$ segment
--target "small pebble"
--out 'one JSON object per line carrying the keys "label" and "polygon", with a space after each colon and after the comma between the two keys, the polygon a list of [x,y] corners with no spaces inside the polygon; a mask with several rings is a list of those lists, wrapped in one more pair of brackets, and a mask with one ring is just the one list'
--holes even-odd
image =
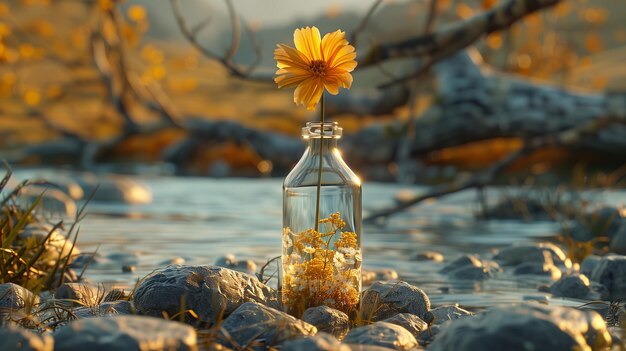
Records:
{"label": "small pebble", "polygon": [[136,266],[132,265],[126,265],[122,266],[122,272],[127,273],[134,273],[136,270]]}

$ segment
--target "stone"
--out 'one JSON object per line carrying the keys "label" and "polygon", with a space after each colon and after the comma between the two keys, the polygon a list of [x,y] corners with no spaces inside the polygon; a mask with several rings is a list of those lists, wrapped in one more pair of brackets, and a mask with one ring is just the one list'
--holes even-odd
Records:
{"label": "stone", "polygon": [[165,311],[170,317],[185,309],[194,310],[197,318],[188,313],[185,319],[187,323],[211,324],[216,322],[220,316],[227,316],[244,303],[252,301],[266,304],[268,300],[276,298],[276,293],[269,287],[261,282],[255,277],[221,267],[209,266],[191,266],[171,265],[164,268],[158,269],[144,279],[138,286],[133,295],[133,301],[138,312],[147,315],[161,317]]}
{"label": "stone", "polygon": [[125,273],[132,273],[136,272],[137,267],[133,265],[123,265],[122,268],[122,272]]}
{"label": "stone", "polygon": [[500,261],[501,264],[508,266],[515,266],[527,262],[546,262],[546,257],[543,252],[548,252],[552,259],[552,263],[558,267],[572,268],[572,264],[561,248],[551,243],[545,242],[543,243],[538,243],[518,244],[503,248],[494,256],[494,259]]}
{"label": "stone", "polygon": [[138,253],[134,252],[116,252],[108,255],[107,258],[109,260],[122,265],[138,265],[139,263],[140,256]]}
{"label": "stone", "polygon": [[255,262],[251,260],[245,260],[241,261],[236,258],[233,254],[226,254],[219,258],[214,265],[227,268],[238,271],[252,275],[254,275],[257,269],[257,266]]}
{"label": "stone", "polygon": [[113,350],[162,351],[167,350],[176,351],[197,350],[197,339],[195,330],[191,327],[181,323],[151,317],[130,315],[128,316],[115,316],[79,319],[59,328],[53,333],[55,345],[55,351]]}
{"label": "stone", "polygon": [[152,200],[152,194],[150,189],[144,184],[137,180],[130,177],[118,175],[111,175],[101,176],[91,173],[85,172],[81,173],[72,174],[71,178],[79,184],[87,197],[92,196],[92,201],[99,202],[106,202],[132,204],[149,204]]}
{"label": "stone", "polygon": [[430,323],[438,325],[450,320],[455,320],[463,318],[470,316],[473,316],[473,313],[461,308],[457,305],[449,305],[445,306],[441,306],[431,309],[429,312],[432,317],[432,322]]}
{"label": "stone", "polygon": [[284,351],[351,351],[351,348],[347,345],[341,343],[333,336],[324,332],[320,332],[315,335],[295,339],[287,340],[282,346],[281,350]]}
{"label": "stone", "polygon": [[18,198],[18,203],[24,207],[30,207],[38,198],[39,200],[38,210],[42,211],[43,213],[60,216],[60,217],[75,218],[77,211],[77,205],[73,199],[61,190],[52,188],[48,188],[37,186],[31,186],[22,189]]}
{"label": "stone", "polygon": [[70,305],[95,306],[104,298],[104,291],[90,285],[81,283],[63,283],[54,293],[54,299],[70,300],[72,301],[68,301]]}
{"label": "stone", "polygon": [[616,255],[608,255],[603,257],[593,271],[591,275],[590,279],[601,284],[607,288],[609,295],[609,299],[613,301],[617,299],[622,299],[626,298],[626,256]]}
{"label": "stone", "polygon": [[220,342],[229,347],[250,345],[254,342],[255,348],[267,349],[267,347],[280,344],[289,339],[316,334],[317,330],[315,326],[293,317],[285,313],[258,303],[252,302],[246,302],[240,306],[222,322],[221,327]]}
{"label": "stone", "polygon": [[364,320],[377,321],[392,317],[399,313],[411,313],[423,319],[430,308],[430,300],[424,291],[414,286],[402,281],[394,282],[377,282],[362,293],[362,309],[363,313],[362,317]]}
{"label": "stone", "polygon": [[419,335],[428,328],[428,324],[417,316],[409,313],[401,313],[389,318],[382,321],[388,323],[398,325],[404,328],[408,331],[415,337]]}
{"label": "stone", "polygon": [[599,263],[601,261],[602,257],[595,255],[590,255],[586,257],[585,257],[581,263],[580,266],[580,273],[585,275],[588,277],[590,277],[592,273],[595,268]]}
{"label": "stone", "polygon": [[540,262],[525,262],[517,266],[516,266],[513,272],[514,275],[539,275],[548,277],[552,280],[557,280],[562,277],[562,272],[555,266],[553,264]]}
{"label": "stone", "polygon": [[549,291],[554,297],[565,297],[590,300],[595,299],[600,299],[599,293],[594,292],[587,276],[578,274],[574,274],[572,275],[563,277],[550,286]]}
{"label": "stone", "polygon": [[433,251],[426,251],[416,255],[416,260],[419,261],[425,261],[442,262],[444,261],[444,257],[441,253]]}
{"label": "stone", "polygon": [[41,335],[14,325],[8,325],[0,329],[0,350],[4,350],[8,351],[12,350],[35,351],[53,351],[54,347],[54,339],[49,335],[45,334]]}
{"label": "stone", "polygon": [[129,315],[134,313],[134,309],[131,303],[128,301],[119,300],[121,301],[103,302],[102,304],[94,306],[86,306],[73,309],[73,313],[79,318],[96,317],[108,316],[121,315]]}
{"label": "stone", "polygon": [[329,333],[338,336],[344,336],[350,325],[350,319],[344,312],[325,306],[318,306],[316,307],[312,307],[305,310],[301,318],[304,321],[316,327],[320,331]]}
{"label": "stone", "polygon": [[0,314],[11,314],[20,311],[28,306],[37,304],[39,301],[39,297],[27,289],[12,283],[4,283],[0,285]]}
{"label": "stone", "polygon": [[372,324],[355,328],[350,331],[343,340],[344,343],[350,344],[371,345],[389,348],[396,350],[409,350],[418,346],[417,340],[415,338],[408,330],[398,325],[384,322],[377,322]]}
{"label": "stone", "polygon": [[611,251],[619,254],[626,255],[626,220],[622,220],[621,226],[618,229],[610,242],[610,247]]}
{"label": "stone", "polygon": [[493,262],[486,264],[475,255],[463,255],[458,258],[447,265],[439,271],[441,274],[445,274],[450,278],[462,280],[483,280],[491,277],[493,272],[499,270],[499,267]]}
{"label": "stone", "polygon": [[26,242],[30,241],[38,245],[45,244],[45,249],[38,261],[39,262],[50,266],[54,266],[59,257],[64,261],[68,255],[80,255],[80,250],[76,247],[72,248],[72,243],[67,241],[65,237],[59,229],[55,229],[54,226],[44,223],[33,222],[27,225],[19,235],[19,239]]}
{"label": "stone", "polygon": [[460,351],[517,350],[551,351],[556,350],[602,350],[611,345],[611,337],[601,316],[594,312],[556,306],[547,306],[534,303],[527,303],[519,305],[492,307],[485,312],[477,315],[473,318],[466,318],[454,322],[442,330],[428,347],[429,351],[455,350]]}
{"label": "stone", "polygon": [[422,346],[425,346],[430,344],[441,331],[441,325],[434,324],[436,325],[432,325],[419,335],[417,338],[418,343]]}

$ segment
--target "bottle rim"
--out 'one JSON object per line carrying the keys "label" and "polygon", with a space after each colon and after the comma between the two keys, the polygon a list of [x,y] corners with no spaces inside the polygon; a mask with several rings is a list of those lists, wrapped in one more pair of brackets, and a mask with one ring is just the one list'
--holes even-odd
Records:
{"label": "bottle rim", "polygon": [[321,122],[307,122],[305,127],[302,128],[302,136],[304,139],[315,138],[320,138],[323,132],[323,138],[330,138],[337,139],[341,138],[343,129],[339,126],[337,122],[324,122],[323,127]]}

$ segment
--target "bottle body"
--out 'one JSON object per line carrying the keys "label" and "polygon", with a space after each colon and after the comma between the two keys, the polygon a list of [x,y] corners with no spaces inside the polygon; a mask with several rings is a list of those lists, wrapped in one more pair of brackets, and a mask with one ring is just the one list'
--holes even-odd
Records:
{"label": "bottle body", "polygon": [[[322,305],[326,305],[350,314],[356,311],[360,302],[362,253],[361,248],[362,214],[362,200],[361,182],[344,162],[337,148],[337,140],[340,135],[340,128],[334,123],[327,123],[322,128],[320,124],[308,123],[309,130],[303,133],[308,144],[303,157],[287,177],[283,185],[282,282],[282,300],[285,311],[299,317],[306,308]],[[322,176],[319,176],[320,158],[322,162]],[[318,184],[321,180],[321,185],[318,192]],[[318,193],[319,195],[319,215],[318,212]]]}

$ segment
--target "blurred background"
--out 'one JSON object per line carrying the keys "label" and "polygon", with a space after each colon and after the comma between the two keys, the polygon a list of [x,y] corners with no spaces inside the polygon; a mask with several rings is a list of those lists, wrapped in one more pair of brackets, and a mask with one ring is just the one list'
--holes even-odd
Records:
{"label": "blurred background", "polygon": [[[315,24],[323,33],[341,28],[356,46],[360,65],[355,72],[353,88],[329,99],[328,115],[344,128],[343,157],[366,181],[444,183],[482,170],[528,145],[527,141],[580,126],[595,118],[615,115],[610,100],[626,91],[626,28],[620,15],[626,11],[626,3],[612,0],[554,0],[536,12],[523,13],[495,30],[486,26],[486,16],[511,2],[499,0],[314,1],[303,5],[294,1],[140,0],[16,0],[0,2],[0,156],[14,166],[48,166],[94,171],[228,177],[285,176],[301,155],[300,127],[319,116],[293,105],[292,91],[278,90],[272,80],[275,64],[272,53],[277,43],[291,44],[294,28]],[[548,143],[515,157],[493,181],[508,183],[513,175],[522,180],[530,176],[554,183],[572,177],[577,169],[614,175],[613,180],[622,179],[626,157],[626,131],[622,122],[604,130],[596,129],[572,143]],[[384,45],[422,39],[420,49],[437,42],[426,50],[395,57],[375,56]],[[453,41],[444,35],[461,27]]]}

